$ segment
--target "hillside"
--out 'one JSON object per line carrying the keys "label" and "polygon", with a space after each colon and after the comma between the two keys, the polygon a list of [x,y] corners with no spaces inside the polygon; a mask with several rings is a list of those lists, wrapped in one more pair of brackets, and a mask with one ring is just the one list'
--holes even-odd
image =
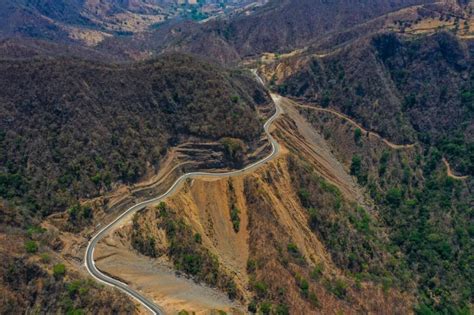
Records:
{"label": "hillside", "polygon": [[[164,52],[177,51],[195,54],[226,63],[235,63],[241,59],[267,52],[281,53],[304,47],[332,35],[343,33],[341,39],[365,33],[364,25],[368,22],[404,8],[434,2],[430,0],[408,0],[386,1],[377,0],[355,4],[346,0],[326,2],[279,0],[273,0],[260,7],[256,7],[219,14],[220,18],[210,19],[203,23],[197,23],[196,19],[186,17],[189,12],[195,12],[196,8],[181,8],[169,2],[155,1],[141,1],[127,2],[115,1],[108,3],[89,1],[84,2],[40,1],[6,2],[3,9],[5,26],[1,29],[0,38],[21,37],[91,48],[103,54],[108,54],[120,59],[143,60]],[[244,5],[249,1],[241,1],[228,6]],[[175,14],[168,11],[175,10]]]}
{"label": "hillside", "polygon": [[[179,311],[181,306],[188,311],[209,313],[209,309],[189,297],[159,286],[160,280],[164,281],[163,275],[145,268],[143,259],[126,253],[132,249],[153,258],[152,264],[168,264],[199,281],[223,291],[238,303],[233,305],[238,311],[233,310],[227,305],[225,311],[238,313],[244,311],[285,314],[320,314],[367,312],[383,313],[383,309],[391,309],[406,313],[412,302],[409,296],[400,292],[396,286],[382,290],[383,270],[392,257],[384,248],[386,244],[385,232],[370,207],[362,203],[362,193],[322,139],[296,111],[278,121],[274,134],[284,147],[281,155],[274,161],[249,174],[217,180],[197,179],[187,185],[177,194],[156,207],[151,207],[104,241],[98,249],[98,264],[102,270],[130,281],[142,288],[170,313]],[[124,271],[133,261],[139,265],[131,274]],[[351,274],[366,272],[372,277],[354,279]],[[178,282],[181,292],[188,288],[185,284]],[[147,275],[146,284],[140,271]],[[132,281],[132,274],[141,280]],[[172,302],[181,299],[178,305]]]}
{"label": "hillside", "polygon": [[[257,147],[262,128],[258,115],[258,108],[269,102],[265,92],[254,84],[250,75],[234,71],[228,71],[183,55],[175,55],[160,58],[146,63],[125,65],[110,65],[72,60],[0,61],[1,73],[0,79],[1,129],[1,196],[24,204],[32,212],[44,215],[64,210],[82,198],[95,196],[111,188],[117,183],[133,183],[148,173],[159,170],[161,160],[169,147],[185,143],[207,142],[216,144],[208,151],[217,150],[214,160],[203,160],[212,167],[226,167],[246,161],[246,150],[251,151]],[[230,158],[226,156],[226,144],[218,142],[227,137],[238,140],[235,154]]]}
{"label": "hillside", "polygon": [[105,40],[102,44],[109,49],[118,49],[122,52],[127,50],[129,55],[136,55],[138,51],[153,53],[170,50],[179,50],[213,58],[225,63],[232,63],[241,58],[267,52],[283,52],[307,46],[308,42],[316,41],[328,34],[340,32],[377,17],[398,9],[412,5],[433,2],[429,0],[369,1],[355,3],[345,0],[332,1],[326,2],[322,1],[300,0],[296,1],[286,0],[275,0],[249,14],[237,14],[228,19],[212,20],[202,25],[184,24],[172,25],[165,31],[161,29],[152,32],[129,38],[112,38]]}
{"label": "hillside", "polygon": [[148,208],[104,241],[99,248],[98,262],[101,269],[133,283],[171,312],[181,311],[180,306],[189,311],[210,312],[212,304],[196,302],[194,295],[179,295],[193,287],[179,280],[169,282],[171,287],[179,286],[179,291],[161,287],[162,280],[170,281],[162,271],[145,267],[151,263],[141,255],[149,256],[153,265],[168,266],[227,294],[235,303],[213,304],[232,312],[252,312],[288,314],[328,314],[370,312],[381,314],[404,313],[432,314],[440,313],[468,314],[472,303],[472,268],[467,267],[472,249],[472,237],[469,233],[472,180],[462,181],[449,178],[435,151],[425,152],[421,146],[394,146],[379,136],[356,136],[358,127],[331,113],[322,114],[310,108],[300,108],[291,100],[284,100],[285,115],[277,124],[274,134],[283,148],[280,157],[254,172],[227,179],[215,180],[203,178],[188,182],[179,193],[157,206]]}
{"label": "hillside", "polygon": [[399,143],[412,143],[418,140],[427,147],[434,146],[449,159],[456,170],[464,174],[473,174],[472,148],[473,134],[473,116],[472,55],[473,43],[469,41],[463,42],[449,32],[440,32],[430,36],[413,37],[391,33],[377,34],[361,40],[328,54],[319,55],[310,53],[288,58],[270,65],[269,73],[275,72],[274,85],[282,93],[312,104],[336,109],[361,122],[363,126]]}
{"label": "hillside", "polygon": [[62,246],[62,242],[53,231],[31,226],[27,231],[17,228],[25,224],[18,210],[2,201],[0,205],[0,238],[2,242],[0,248],[2,259],[0,263],[0,313],[5,314],[13,314],[34,312],[39,313],[62,313],[74,314],[93,313],[97,314],[114,313],[133,313],[139,311],[132,301],[115,290],[106,288],[88,279],[80,272],[77,264],[65,261],[57,252]]}
{"label": "hillside", "polygon": [[[0,3],[0,241],[0,313],[139,314],[147,312],[143,305],[117,289],[126,287],[170,314],[367,314],[468,315],[474,311],[473,227],[474,183],[474,4],[463,0],[379,0],[355,1],[274,0],[270,1],[232,0],[179,4],[172,0],[7,0]],[[112,277],[124,284],[114,287],[102,286],[96,279]],[[269,89],[264,88],[249,69],[256,69]],[[278,144],[268,141],[270,131]]]}
{"label": "hillside", "polygon": [[225,16],[237,11],[247,10],[246,6],[258,5],[264,1],[243,0],[233,1],[221,1],[217,3],[210,1],[191,4],[186,2],[180,3],[176,0],[135,0],[131,1],[113,0],[106,1],[86,0],[14,0],[4,0],[0,5],[0,39],[8,39],[17,37],[31,39],[52,41],[56,43],[75,44],[79,46],[93,47],[107,38],[126,36],[144,33],[159,27],[166,22],[189,20],[197,21],[218,16]]}
{"label": "hillside", "polygon": [[[84,202],[112,191],[127,189],[137,182],[147,180],[165,170],[168,160],[183,164],[182,168],[175,168],[176,173],[193,169],[232,169],[258,159],[268,151],[267,142],[260,139],[263,132],[261,120],[269,115],[269,98],[264,90],[255,84],[251,74],[237,70],[227,70],[185,55],[168,55],[148,62],[122,65],[98,63],[69,58],[27,59],[14,61],[7,59],[0,61],[2,91],[0,95],[0,143],[1,149],[0,166],[0,229],[2,239],[15,238],[0,247],[4,258],[1,268],[2,313],[10,313],[13,309],[25,311],[33,308],[43,311],[112,312],[127,313],[136,311],[132,302],[115,291],[107,290],[86,279],[79,260],[62,251],[70,250],[76,255],[88,238],[81,233],[103,218],[107,209],[93,202]],[[51,222],[45,217],[55,213],[52,218],[65,218]],[[49,301],[47,296],[56,298]]]}

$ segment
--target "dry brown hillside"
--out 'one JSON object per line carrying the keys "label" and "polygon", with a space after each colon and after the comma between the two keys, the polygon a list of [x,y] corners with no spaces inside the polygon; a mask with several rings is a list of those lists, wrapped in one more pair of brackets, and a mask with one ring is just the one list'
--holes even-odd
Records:
{"label": "dry brown hillside", "polygon": [[[274,133],[284,147],[279,157],[253,173],[218,180],[204,179],[189,181],[181,191],[158,206],[147,209],[104,241],[98,249],[97,260],[99,268],[131,284],[153,297],[156,302],[172,313],[182,309],[206,313],[213,309],[221,309],[232,313],[259,310],[265,314],[270,309],[279,314],[326,314],[372,312],[377,314],[410,313],[414,297],[401,291],[399,281],[393,276],[398,272],[393,263],[397,255],[387,251],[387,234],[370,202],[350,175],[348,163],[339,163],[326,140],[290,105],[286,104],[284,117],[277,123]],[[202,286],[198,293],[189,293],[194,284],[179,277],[173,280],[164,266],[173,268],[225,293],[236,302],[232,303],[216,291],[212,292]],[[384,145],[380,139],[374,137],[374,147]],[[167,286],[159,285],[167,280]]]}

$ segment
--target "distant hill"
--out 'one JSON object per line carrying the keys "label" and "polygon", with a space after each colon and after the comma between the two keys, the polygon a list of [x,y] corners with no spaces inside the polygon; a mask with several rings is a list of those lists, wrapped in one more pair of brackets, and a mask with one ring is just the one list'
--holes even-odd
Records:
{"label": "distant hill", "polygon": [[54,41],[56,43],[74,43],[85,46],[94,46],[106,38],[147,32],[151,29],[158,27],[166,21],[185,20],[200,20],[210,17],[229,14],[243,6],[253,2],[249,0],[234,1],[231,3],[223,2],[219,5],[215,4],[208,4],[205,8],[203,3],[195,4],[180,4],[174,0],[112,0],[108,1],[62,0],[4,0],[0,5],[0,39],[7,39],[15,37]]}
{"label": "distant hill", "polygon": [[212,19],[202,24],[187,20],[175,19],[176,13],[170,13],[171,8],[175,8],[170,2],[153,0],[97,2],[36,0],[8,1],[0,3],[0,39],[15,37],[28,38],[87,46],[122,59],[145,59],[151,56],[170,51],[179,51],[196,54],[227,63],[265,52],[283,52],[302,47],[327,35],[341,32],[388,13],[408,6],[434,2],[430,0],[373,0],[355,3],[345,0],[315,2],[310,0],[274,0],[259,8],[252,8],[240,13],[231,14],[229,18]]}

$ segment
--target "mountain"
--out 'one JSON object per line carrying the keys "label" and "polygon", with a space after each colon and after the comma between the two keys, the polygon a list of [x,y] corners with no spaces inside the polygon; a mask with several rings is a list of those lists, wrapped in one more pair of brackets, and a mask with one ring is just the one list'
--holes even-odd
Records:
{"label": "mountain", "polygon": [[[418,314],[469,313],[472,308],[472,298],[470,293],[472,268],[466,268],[473,243],[470,234],[473,180],[473,72],[473,45],[470,28],[472,17],[456,5],[440,5],[423,7],[413,12],[399,12],[387,18],[373,21],[361,27],[368,30],[363,36],[355,29],[347,41],[346,34],[335,34],[295,52],[281,55],[268,54],[261,59],[261,72],[275,91],[291,98],[290,102],[328,143],[332,152],[365,191],[376,212],[376,217],[385,228],[391,254],[396,253],[399,260],[390,267],[383,267],[387,274],[401,267],[405,270],[395,278],[402,279],[410,273],[415,281],[405,280],[405,290],[417,299],[413,310]],[[320,215],[316,200],[308,203]],[[318,221],[318,229],[326,225],[325,221]],[[308,189],[309,196],[314,193],[314,189]],[[377,139],[384,141],[377,146]]]}
{"label": "mountain", "polygon": [[231,13],[255,2],[250,0],[226,1],[219,3],[209,2],[189,3],[185,0],[182,4],[174,0],[134,0],[130,1],[116,0],[111,1],[79,0],[68,1],[60,0],[22,0],[18,1],[4,0],[0,5],[0,39],[7,39],[15,37],[38,39],[52,41],[56,43],[65,43],[93,47],[105,39],[111,37],[139,34],[158,27],[165,22],[172,22],[176,20],[201,20]]}
{"label": "mountain", "polygon": [[223,62],[234,62],[242,58],[266,52],[283,52],[293,50],[307,45],[309,41],[315,41],[328,34],[346,30],[380,16],[409,6],[433,2],[428,0],[374,1],[365,1],[354,5],[352,1],[341,0],[335,1],[317,1],[305,0],[301,1],[275,0],[249,14],[238,14],[226,19],[213,20],[200,25],[183,25],[179,24],[165,31],[161,30],[144,34],[134,38],[110,38],[104,43],[108,49],[116,45],[130,51],[146,51],[156,53],[165,50],[178,50],[204,56],[210,56]]}
{"label": "mountain", "polygon": [[[268,98],[262,89],[254,85],[251,77],[238,72],[225,71],[217,67],[186,56],[174,55],[139,64],[113,65],[72,60],[1,61],[2,73],[0,80],[3,89],[0,96],[2,109],[2,197],[28,200],[28,207],[33,211],[46,214],[65,209],[79,198],[95,195],[118,181],[133,182],[144,176],[149,168],[159,168],[161,159],[169,146],[201,141],[216,142],[223,153],[225,147],[217,142],[225,137],[240,139],[249,148],[255,148],[263,128],[258,118],[258,107],[268,103]],[[224,159],[218,163],[226,163]]]}
{"label": "mountain", "polygon": [[[122,282],[169,313],[296,314],[471,314],[473,309],[472,226],[474,145],[473,130],[473,5],[467,1],[392,0],[336,1],[283,0],[180,3],[152,0],[114,1],[76,0],[71,1],[25,0],[0,3],[0,132],[0,250],[3,259],[0,265],[1,313],[141,313],[147,310],[117,289],[100,286],[84,270],[85,250],[101,272]],[[133,205],[164,194],[168,197],[135,212]],[[248,71],[256,68],[272,95]],[[275,112],[275,105],[284,111],[275,121],[265,123]],[[215,173],[238,170],[230,174],[183,174],[200,170]],[[278,144],[270,146],[266,133],[271,132]],[[96,244],[97,232],[111,227]]]}
{"label": "mountain", "polygon": [[287,76],[278,78],[277,88],[280,92],[308,102],[321,105],[335,109],[357,119],[363,126],[399,143],[411,143],[418,140],[430,147],[435,146],[452,161],[453,165],[460,173],[473,175],[472,146],[472,114],[473,108],[472,63],[473,41],[463,42],[450,33],[441,33],[416,38],[390,33],[385,33],[362,40],[322,57],[310,54],[301,58],[295,57],[282,62],[287,68]]}

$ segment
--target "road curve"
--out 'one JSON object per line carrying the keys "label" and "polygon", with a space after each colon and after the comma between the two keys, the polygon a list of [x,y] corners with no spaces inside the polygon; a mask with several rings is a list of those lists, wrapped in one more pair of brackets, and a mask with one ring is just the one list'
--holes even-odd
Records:
{"label": "road curve", "polygon": [[312,110],[330,113],[342,119],[347,121],[355,127],[361,130],[365,134],[375,137],[379,139],[391,148],[396,150],[413,148],[416,144],[397,144],[393,143],[386,139],[376,132],[370,131],[364,128],[364,127],[348,116],[344,114],[329,108],[325,108],[314,106],[300,104],[288,98],[285,98],[295,107],[302,108]]}
{"label": "road curve", "polygon": [[[283,111],[279,104],[280,96],[271,94],[276,109],[274,114],[270,117],[264,125],[264,130],[272,146],[272,151],[268,156],[240,170],[221,173],[193,172],[184,174],[178,178],[166,192],[159,196],[139,203],[131,207],[118,216],[117,218],[101,229],[91,238],[85,252],[85,265],[87,270],[92,277],[98,281],[107,285],[115,287],[126,293],[135,299],[147,308],[152,314],[164,314],[163,309],[152,301],[124,283],[110,277],[104,274],[96,267],[94,259],[94,251],[96,246],[103,237],[107,235],[113,227],[118,225],[127,216],[137,212],[150,205],[157,203],[176,192],[181,184],[186,180],[191,178],[206,177],[213,177],[217,178],[224,177],[232,177],[253,170],[276,157],[280,150],[280,146],[272,136],[270,132],[270,126],[279,116]],[[256,76],[259,83],[264,85],[262,79],[253,71]]]}

